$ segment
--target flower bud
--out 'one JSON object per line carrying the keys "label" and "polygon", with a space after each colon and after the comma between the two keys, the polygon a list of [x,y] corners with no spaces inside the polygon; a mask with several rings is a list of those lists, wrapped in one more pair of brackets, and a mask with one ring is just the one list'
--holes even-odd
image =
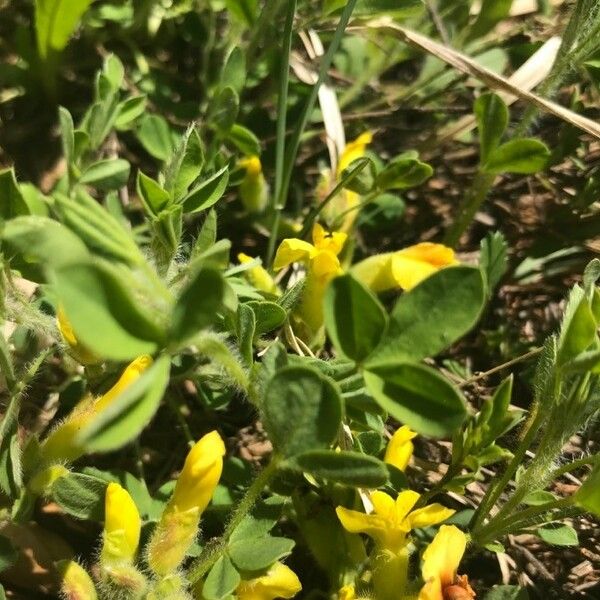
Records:
{"label": "flower bud", "polygon": [[107,565],[133,562],[138,549],[141,527],[141,521],[137,507],[128,492],[118,484],[112,482],[107,486],[105,498],[105,514],[104,539],[100,559],[101,565]]}
{"label": "flower bud", "polygon": [[[259,290],[268,294],[279,295],[280,291],[276,283],[266,269],[260,265],[258,265],[245,270],[244,274],[251,284]],[[246,264],[252,262],[253,258],[243,253],[238,253],[238,259],[241,264]]]}
{"label": "flower bud", "polygon": [[64,597],[70,600],[97,600],[97,593],[93,581],[85,569],[76,562],[72,560],[63,560],[56,564],[58,572],[61,578],[61,591]]}
{"label": "flower bud", "polygon": [[187,551],[197,535],[200,518],[210,501],[221,475],[225,450],[224,443],[217,431],[213,431],[200,439],[189,452],[176,484],[173,495],[162,515],[148,546],[148,563],[156,574],[164,576],[173,572],[183,560]]}
{"label": "flower bud", "polygon": [[238,600],[273,600],[276,598],[283,598],[287,599],[291,598],[301,591],[302,586],[296,574],[288,567],[280,562],[275,562],[268,570],[265,574],[256,578],[248,580],[242,580],[238,586],[236,593]]}
{"label": "flower bud", "polygon": [[268,185],[262,172],[262,166],[258,156],[250,156],[239,161],[238,165],[246,169],[246,173],[240,185],[240,197],[247,211],[251,213],[259,213],[263,212],[267,204],[269,192]]}
{"label": "flower bud", "polygon": [[49,493],[54,482],[61,477],[69,474],[69,470],[65,467],[61,465],[53,465],[35,474],[29,482],[28,489],[36,495],[43,495]]}
{"label": "flower bud", "polygon": [[408,464],[413,453],[414,447],[412,440],[417,434],[405,425],[399,428],[394,434],[388,443],[384,458],[384,462],[392,465],[401,471],[405,471]]}

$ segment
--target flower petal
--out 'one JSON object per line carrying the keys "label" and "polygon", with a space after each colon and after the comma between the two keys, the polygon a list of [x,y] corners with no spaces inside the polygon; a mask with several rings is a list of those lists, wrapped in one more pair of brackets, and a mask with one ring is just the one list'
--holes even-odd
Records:
{"label": "flower petal", "polygon": [[408,290],[415,286],[424,279],[443,267],[457,263],[452,249],[440,244],[426,243],[421,243],[394,253],[392,264],[392,274],[397,286],[405,290]]}
{"label": "flower petal", "polygon": [[405,470],[412,455],[414,449],[414,445],[411,440],[418,434],[411,430],[408,426],[404,425],[396,431],[388,443],[384,458],[384,462],[393,465],[401,471]]}
{"label": "flower petal", "polygon": [[254,579],[241,581],[236,591],[236,595],[239,600],[273,600],[276,598],[282,598],[289,599],[296,595],[302,588],[300,581],[294,572],[289,567],[277,561],[273,566],[270,567],[266,574]]}
{"label": "flower petal", "polygon": [[315,247],[306,241],[295,238],[287,238],[282,241],[278,249],[275,257],[273,266],[274,270],[279,270],[295,262],[302,262],[306,261],[313,256],[316,251]]}
{"label": "flower petal", "polygon": [[367,145],[371,143],[373,134],[369,131],[363,133],[354,140],[348,143],[345,148],[340,157],[338,165],[338,178],[339,178],[343,170],[347,168],[353,161],[364,156]]}
{"label": "flower petal", "polygon": [[434,503],[414,511],[408,515],[408,519],[411,525],[411,529],[425,527],[438,524],[444,521],[454,514],[456,510],[449,509],[438,503]]}
{"label": "flower petal", "polygon": [[[466,548],[466,535],[456,527],[452,526],[442,526],[423,554],[422,574],[425,581],[436,580],[440,582],[440,588],[454,584],[458,567]],[[441,598],[441,592],[439,596],[423,595],[423,589],[418,600],[427,600]]]}
{"label": "flower petal", "polygon": [[[405,519],[420,498],[420,494],[412,490],[405,490],[399,494],[395,502],[395,506],[396,518],[399,522]],[[407,529],[407,531],[412,528],[409,523]]]}
{"label": "flower petal", "polygon": [[347,239],[347,234],[342,232],[327,232],[319,223],[315,223],[313,227],[312,236],[314,245],[317,249],[331,252],[337,256],[341,251]]}
{"label": "flower petal", "polygon": [[345,508],[340,506],[336,508],[337,515],[344,529],[351,533],[365,533],[377,541],[380,542],[386,539],[386,531],[389,525],[384,518],[377,514],[367,514]]}
{"label": "flower petal", "polygon": [[394,257],[394,253],[384,253],[371,256],[359,262],[352,266],[351,273],[365,285],[376,293],[381,292],[398,287],[398,285],[392,271],[392,262]]}

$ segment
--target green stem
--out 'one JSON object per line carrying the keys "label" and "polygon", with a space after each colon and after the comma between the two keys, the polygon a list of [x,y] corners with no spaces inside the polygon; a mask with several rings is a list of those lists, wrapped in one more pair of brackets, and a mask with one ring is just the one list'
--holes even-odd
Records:
{"label": "green stem", "polygon": [[458,212],[444,239],[444,243],[451,247],[455,247],[458,243],[462,235],[470,225],[492,186],[495,179],[496,175],[478,171],[470,189],[460,205]]}
{"label": "green stem", "polygon": [[551,511],[571,507],[574,501],[572,496],[563,498],[537,506],[533,506],[520,511],[513,515],[505,518],[493,518],[487,525],[480,529],[478,534],[473,534],[473,540],[480,545],[484,545],[494,540],[498,539],[511,532],[521,529],[532,520]]}
{"label": "green stem", "polygon": [[530,420],[521,441],[501,478],[496,480],[488,489],[474,515],[471,521],[471,529],[474,534],[480,527],[483,521],[490,511],[514,475],[521,464],[535,436],[545,417],[543,411],[538,411]]}
{"label": "green stem", "polygon": [[197,560],[191,567],[188,573],[188,579],[191,584],[198,582],[210,569],[226,549],[229,538],[233,532],[252,508],[269,482],[275,474],[279,466],[280,459],[274,455],[270,462],[259,474],[248,489],[242,499],[238,504],[229,521],[221,538],[215,543],[206,547]]}

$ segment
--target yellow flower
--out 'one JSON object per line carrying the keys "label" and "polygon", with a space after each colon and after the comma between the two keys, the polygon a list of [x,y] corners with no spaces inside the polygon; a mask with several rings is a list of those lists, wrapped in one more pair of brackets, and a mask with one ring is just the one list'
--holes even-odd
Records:
{"label": "yellow flower", "polygon": [[275,562],[268,570],[265,574],[256,578],[249,580],[242,580],[238,586],[236,593],[238,600],[273,600],[276,598],[282,598],[289,599],[296,595],[302,588],[300,581],[294,572],[289,567],[279,562]]}
{"label": "yellow flower", "polygon": [[[349,231],[355,221],[360,200],[359,194],[347,189],[343,189],[329,204],[325,209],[325,213],[328,221],[334,221],[338,214],[342,219],[342,223],[340,229],[343,231]],[[336,175],[336,183],[341,180],[343,171],[348,168],[353,161],[364,156],[366,148],[371,142],[373,137],[371,132],[365,132],[357,138],[347,144],[339,159]]]}
{"label": "yellow flower", "polygon": [[338,600],[356,600],[356,594],[355,589],[353,585],[346,585],[339,589],[338,596]]}
{"label": "yellow flower", "polygon": [[[251,284],[260,291],[270,294],[279,295],[280,291],[276,283],[266,269],[260,265],[256,265],[243,272],[244,274]],[[238,253],[238,259],[241,264],[247,264],[255,260],[251,257],[243,253]]]}
{"label": "yellow flower", "polygon": [[64,597],[70,600],[97,600],[97,594],[93,581],[87,571],[74,560],[62,560],[57,563],[57,570],[60,575],[61,581],[61,591]]}
{"label": "yellow flower", "polygon": [[212,498],[222,472],[225,446],[217,431],[213,431],[200,439],[189,452],[177,481],[173,495],[162,515],[148,546],[148,562],[155,573],[164,576],[175,571],[184,558],[187,551],[197,534],[201,516]]}
{"label": "yellow flower", "polygon": [[392,465],[404,472],[408,464],[413,453],[414,445],[411,440],[418,434],[411,430],[408,426],[404,425],[399,428],[394,434],[388,443],[383,461]]}
{"label": "yellow flower", "polygon": [[76,435],[100,413],[104,410],[152,364],[152,358],[146,354],[134,360],[125,370],[114,386],[98,399],[94,399],[91,395],[87,395],[79,402],[68,416],[53,430],[42,444],[41,450],[43,458],[48,462],[72,462],[81,456],[84,451],[76,442]]}
{"label": "yellow flower", "polygon": [[436,503],[412,511],[420,497],[418,493],[411,490],[407,490],[400,493],[395,501],[392,497],[382,491],[375,491],[370,496],[374,509],[373,513],[367,514],[342,507],[337,507],[336,512],[344,528],[351,533],[365,533],[373,538],[379,548],[398,555],[405,546],[407,534],[413,529],[438,524],[450,517],[455,511]]}
{"label": "yellow flower", "polygon": [[260,213],[265,209],[268,199],[269,192],[268,185],[262,172],[262,166],[258,156],[253,155],[240,160],[237,164],[246,170],[245,175],[240,185],[240,197],[245,207],[248,212],[255,213]]}
{"label": "yellow flower", "polygon": [[89,365],[98,363],[101,360],[82,344],[77,340],[72,327],[61,307],[59,307],[56,315],[58,328],[63,338],[68,345],[74,358],[76,358],[82,365]]}
{"label": "yellow flower", "polygon": [[137,507],[128,492],[117,483],[111,482],[107,487],[105,497],[105,518],[103,547],[101,553],[100,562],[106,564],[122,562],[132,562],[136,555],[139,542],[141,527],[141,520]]}
{"label": "yellow flower", "polygon": [[322,302],[326,286],[334,277],[343,271],[338,257],[347,239],[347,234],[340,232],[328,233],[318,222],[312,229],[313,244],[296,238],[289,238],[282,241],[277,251],[274,262],[274,269],[279,270],[295,262],[303,262],[306,266],[307,270],[305,286],[299,312],[299,316],[309,328],[311,335],[315,335],[320,329],[323,323],[323,313]]}
{"label": "yellow flower", "polygon": [[425,584],[419,593],[418,600],[470,600],[476,597],[469,584],[467,576],[457,576],[458,567],[466,548],[466,535],[455,526],[441,526],[439,531],[423,554],[422,574]]}

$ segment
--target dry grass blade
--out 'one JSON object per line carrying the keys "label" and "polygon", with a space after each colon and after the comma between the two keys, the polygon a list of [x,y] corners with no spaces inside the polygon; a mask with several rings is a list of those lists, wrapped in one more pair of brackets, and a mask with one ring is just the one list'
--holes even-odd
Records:
{"label": "dry grass blade", "polygon": [[[553,65],[561,43],[561,37],[551,37],[507,80],[513,85],[523,90],[529,91],[533,89],[543,81],[551,71]],[[469,114],[443,128],[436,136],[434,142],[437,145],[447,142],[475,128],[477,123],[474,115]],[[506,92],[500,92],[500,95],[508,106],[518,99],[516,95]]]}
{"label": "dry grass blade", "polygon": [[482,66],[471,58],[453,49],[438,43],[427,37],[398,25],[388,18],[369,21],[365,26],[371,29],[386,30],[392,33],[409,45],[416,47],[433,55],[463,73],[481,80],[492,89],[510,94],[530,103],[542,110],[550,113],[597,138],[600,139],[600,125],[593,121],[542,97],[516,86],[507,79]]}

